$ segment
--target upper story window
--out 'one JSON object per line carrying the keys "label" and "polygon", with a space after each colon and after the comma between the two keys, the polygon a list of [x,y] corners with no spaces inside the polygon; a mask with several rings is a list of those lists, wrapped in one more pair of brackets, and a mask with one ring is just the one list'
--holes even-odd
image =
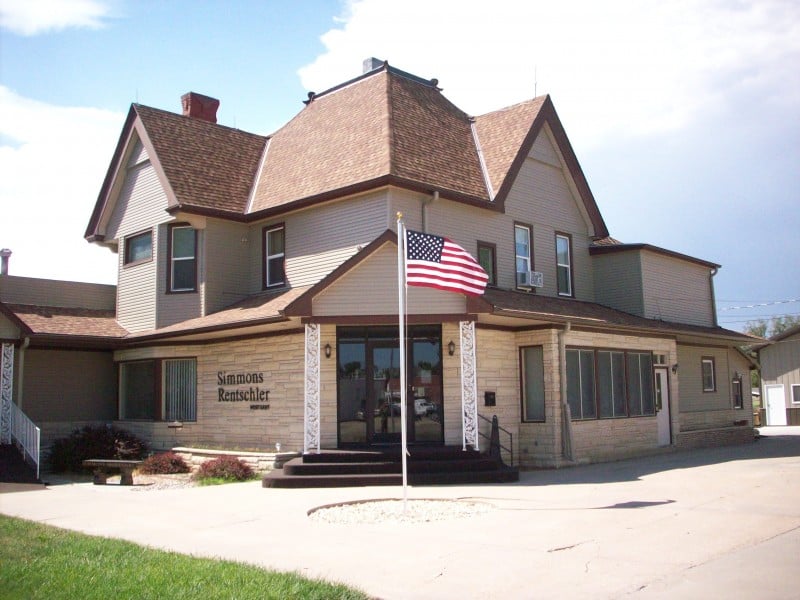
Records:
{"label": "upper story window", "polygon": [[702,384],[703,388],[703,392],[712,392],[716,391],[715,370],[715,362],[713,357],[703,357],[701,360]]}
{"label": "upper story window", "polygon": [[515,224],[515,249],[516,271],[516,282],[518,287],[527,284],[529,276],[528,274],[531,270],[531,227],[526,225],[519,224]]}
{"label": "upper story window", "polygon": [[278,225],[264,227],[264,288],[285,285],[285,227],[282,223]]}
{"label": "upper story window", "polygon": [[557,271],[557,286],[558,294],[562,296],[573,296],[572,270],[571,251],[571,238],[565,234],[556,234],[556,249]]}
{"label": "upper story window", "polygon": [[177,224],[169,226],[168,249],[169,262],[168,269],[168,284],[167,288],[169,292],[191,292],[196,291],[197,271],[197,243],[196,230],[189,225]]}
{"label": "upper story window", "polygon": [[124,265],[131,265],[146,262],[152,260],[152,231],[148,231],[127,237],[126,236],[124,244]]}
{"label": "upper story window", "polygon": [[477,258],[480,265],[488,275],[488,285],[497,285],[496,276],[496,245],[479,241],[477,244],[478,251]]}

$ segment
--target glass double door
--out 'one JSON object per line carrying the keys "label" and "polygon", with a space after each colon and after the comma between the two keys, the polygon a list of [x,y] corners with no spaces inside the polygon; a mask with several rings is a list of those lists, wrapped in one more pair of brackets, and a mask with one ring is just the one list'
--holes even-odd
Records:
{"label": "glass double door", "polygon": [[[340,328],[338,348],[338,395],[339,441],[341,445],[400,444],[402,423],[400,366],[400,347],[396,328]],[[406,407],[408,443],[441,443],[443,439],[441,344],[440,327],[410,327],[407,339],[407,390]]]}

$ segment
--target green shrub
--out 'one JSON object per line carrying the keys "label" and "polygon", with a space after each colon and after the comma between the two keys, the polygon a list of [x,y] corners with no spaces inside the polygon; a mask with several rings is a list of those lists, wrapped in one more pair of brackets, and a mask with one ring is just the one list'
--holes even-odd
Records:
{"label": "green shrub", "polygon": [[245,481],[254,477],[254,472],[248,465],[238,458],[231,456],[221,456],[217,458],[203,462],[194,477],[199,480],[208,479],[218,479],[228,481]]}
{"label": "green shrub", "polygon": [[68,437],[59,439],[53,442],[48,458],[50,469],[54,472],[72,471],[76,472],[84,470],[81,463],[87,459],[142,459],[147,453],[148,449],[146,443],[131,432],[111,426],[90,426],[74,431]]}
{"label": "green shrub", "polygon": [[181,456],[173,452],[169,451],[152,455],[147,458],[139,468],[140,472],[146,474],[173,474],[186,473],[190,472],[190,468]]}

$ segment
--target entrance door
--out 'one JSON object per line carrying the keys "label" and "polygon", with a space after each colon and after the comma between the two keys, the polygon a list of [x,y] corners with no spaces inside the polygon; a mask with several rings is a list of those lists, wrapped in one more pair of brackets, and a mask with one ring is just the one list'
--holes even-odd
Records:
{"label": "entrance door", "polygon": [[[401,443],[400,368],[399,336],[397,327],[342,327],[337,329],[338,383],[337,387],[338,405],[339,444],[345,446],[379,444],[397,444]],[[441,350],[441,326],[409,326],[407,341],[407,431],[409,443],[442,443],[444,438]]]}
{"label": "entrance door", "polygon": [[774,426],[783,426],[787,425],[786,414],[785,394],[783,384],[765,385],[766,405],[766,409],[767,425]]}
{"label": "entrance door", "polygon": [[655,395],[657,416],[658,446],[671,446],[670,400],[668,378],[668,369],[664,368],[656,368],[654,372],[655,374]]}
{"label": "entrance door", "polygon": [[368,343],[368,393],[367,402],[368,414],[373,415],[367,426],[367,434],[372,443],[401,443],[401,404],[399,343],[397,340],[387,341],[375,342]]}

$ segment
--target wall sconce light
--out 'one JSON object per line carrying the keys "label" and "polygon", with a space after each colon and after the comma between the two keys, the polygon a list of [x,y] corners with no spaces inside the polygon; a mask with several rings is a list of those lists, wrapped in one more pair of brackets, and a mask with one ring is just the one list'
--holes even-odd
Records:
{"label": "wall sconce light", "polygon": [[448,344],[447,349],[448,347],[448,354],[453,357],[455,350],[455,345],[453,341],[451,340]]}
{"label": "wall sconce light", "polygon": [[671,369],[673,374],[677,373],[678,369],[678,363],[674,363]]}
{"label": "wall sconce light", "polygon": [[330,358],[332,350],[331,346],[329,343],[325,345],[324,350],[326,358]]}
{"label": "wall sconce light", "polygon": [[734,373],[734,378],[738,380],[739,379],[742,377],[739,371],[737,369]]}

